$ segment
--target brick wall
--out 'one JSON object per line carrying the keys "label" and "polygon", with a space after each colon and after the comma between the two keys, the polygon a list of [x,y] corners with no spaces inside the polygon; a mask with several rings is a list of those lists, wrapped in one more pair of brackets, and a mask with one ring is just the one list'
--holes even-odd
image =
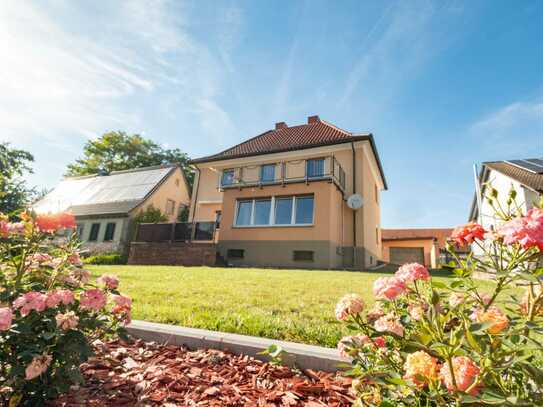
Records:
{"label": "brick wall", "polygon": [[216,257],[216,246],[213,244],[204,244],[177,242],[132,242],[130,246],[128,264],[153,265],[171,265],[194,266],[211,266],[215,265]]}

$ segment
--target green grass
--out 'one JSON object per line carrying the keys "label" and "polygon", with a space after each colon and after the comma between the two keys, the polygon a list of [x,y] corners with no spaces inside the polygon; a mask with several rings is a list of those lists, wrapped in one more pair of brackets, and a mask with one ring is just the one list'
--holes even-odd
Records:
{"label": "green grass", "polygon": [[[355,292],[361,295],[369,305],[373,302],[372,287],[374,279],[390,274],[379,272],[360,272],[227,268],[156,266],[117,266],[89,266],[95,275],[106,273],[117,275],[121,281],[120,291],[133,298],[133,318],[150,321],[235,333],[334,347],[340,337],[346,333],[345,328],[334,319],[334,308],[338,299],[346,293]],[[438,281],[449,280],[447,273],[440,271],[433,274]],[[481,282],[481,286],[491,289],[492,282]]]}

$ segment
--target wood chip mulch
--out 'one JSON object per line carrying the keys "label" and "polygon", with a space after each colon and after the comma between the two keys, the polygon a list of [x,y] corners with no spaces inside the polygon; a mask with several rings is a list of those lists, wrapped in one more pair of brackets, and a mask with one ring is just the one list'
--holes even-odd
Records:
{"label": "wood chip mulch", "polygon": [[336,374],[306,370],[301,372],[263,362],[247,356],[239,356],[216,350],[206,350],[190,351],[182,347],[137,341],[130,343],[115,341],[106,343],[96,342],[96,355],[81,367],[86,381],[84,385],[74,388],[67,394],[52,402],[50,406],[162,406],[166,407],[183,406],[254,406],[261,407],[284,406],[350,406],[353,400],[350,390],[351,380]]}

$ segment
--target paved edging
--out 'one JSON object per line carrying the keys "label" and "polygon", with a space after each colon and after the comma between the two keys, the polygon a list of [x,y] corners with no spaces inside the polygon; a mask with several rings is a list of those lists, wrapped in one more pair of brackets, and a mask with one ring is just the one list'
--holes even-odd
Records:
{"label": "paved edging", "polygon": [[267,356],[257,354],[273,344],[279,345],[288,354],[287,361],[288,365],[295,365],[301,369],[309,369],[333,372],[339,370],[338,364],[350,361],[339,356],[338,351],[334,349],[257,337],[219,332],[143,321],[133,321],[128,327],[128,332],[133,336],[146,341],[152,341],[177,345],[184,345],[190,349],[209,348],[228,351],[237,354],[249,355],[261,360],[268,361]]}

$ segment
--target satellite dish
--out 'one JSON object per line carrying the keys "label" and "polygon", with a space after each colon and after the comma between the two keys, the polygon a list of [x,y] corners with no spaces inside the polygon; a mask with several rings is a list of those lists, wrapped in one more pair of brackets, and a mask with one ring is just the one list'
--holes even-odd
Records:
{"label": "satellite dish", "polygon": [[352,194],[352,195],[348,197],[347,202],[348,207],[354,210],[357,210],[361,208],[363,204],[363,199],[361,195],[359,194]]}

